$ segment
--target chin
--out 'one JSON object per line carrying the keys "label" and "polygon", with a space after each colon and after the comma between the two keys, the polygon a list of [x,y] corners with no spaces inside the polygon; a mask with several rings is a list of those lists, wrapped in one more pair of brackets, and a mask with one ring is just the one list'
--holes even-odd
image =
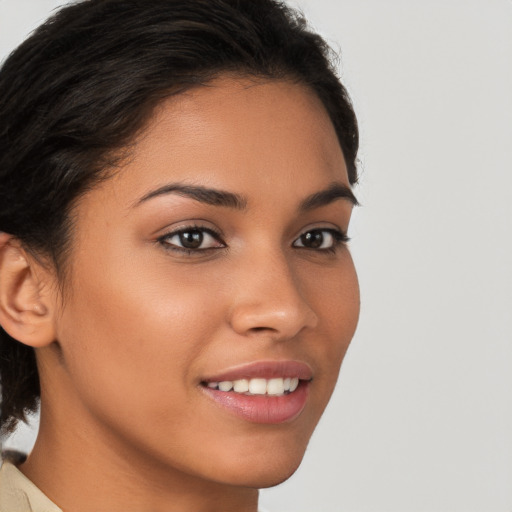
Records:
{"label": "chin", "polygon": [[281,484],[293,475],[299,467],[304,455],[305,450],[293,450],[293,452],[284,453],[274,450],[262,450],[257,458],[245,458],[241,460],[235,461],[227,466],[228,470],[225,474],[224,483],[231,483],[232,485],[253,488],[268,488]]}
{"label": "chin", "polygon": [[251,487],[262,489],[276,486],[284,482],[290,478],[296,471],[300,464],[300,460],[292,469],[288,468],[285,470],[270,474],[265,474],[260,476],[255,485],[251,485]]}
{"label": "chin", "polygon": [[228,483],[237,487],[242,487],[258,489],[270,488],[278,485],[289,479],[296,471],[300,465],[300,461],[292,467],[288,467],[280,469],[274,469],[270,470],[267,468],[257,472],[253,472],[247,471],[246,474],[234,476],[233,478],[228,478],[223,482],[218,483]]}

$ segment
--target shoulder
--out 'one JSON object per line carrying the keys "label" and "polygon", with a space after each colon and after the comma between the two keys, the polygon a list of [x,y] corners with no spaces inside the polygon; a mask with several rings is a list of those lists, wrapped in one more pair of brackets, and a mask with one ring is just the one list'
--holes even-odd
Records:
{"label": "shoulder", "polygon": [[46,497],[16,466],[13,462],[21,460],[14,455],[3,453],[4,461],[0,469],[0,512],[63,512],[59,508]]}

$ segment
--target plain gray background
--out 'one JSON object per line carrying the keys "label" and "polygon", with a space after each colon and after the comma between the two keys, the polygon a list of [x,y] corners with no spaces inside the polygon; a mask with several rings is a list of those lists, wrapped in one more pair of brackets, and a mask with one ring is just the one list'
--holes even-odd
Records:
{"label": "plain gray background", "polygon": [[[340,383],[297,474],[282,486],[262,492],[262,505],[276,512],[491,512],[512,511],[512,201],[512,1],[504,0],[302,0],[291,3],[302,8],[311,22],[341,53],[341,76],[352,95],[361,125],[361,183],[355,191],[364,206],[356,212],[350,234],[362,289],[362,311],[359,329],[343,365]],[[0,55],[1,59],[61,2],[54,0],[0,0]],[[7,443],[29,450],[33,435],[25,429]]]}

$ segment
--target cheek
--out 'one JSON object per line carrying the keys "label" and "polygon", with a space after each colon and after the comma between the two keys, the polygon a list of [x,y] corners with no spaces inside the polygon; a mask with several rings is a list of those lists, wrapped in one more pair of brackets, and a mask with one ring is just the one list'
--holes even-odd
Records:
{"label": "cheek", "polygon": [[348,346],[357,326],[360,308],[360,295],[357,275],[353,261],[349,251],[345,250],[336,266],[322,268],[316,272],[306,268],[302,272],[301,277],[309,301],[320,320],[321,327],[326,329],[326,338],[329,342],[330,347],[334,350],[342,350],[343,346]]}
{"label": "cheek", "polygon": [[343,359],[356,330],[360,309],[360,295],[357,274],[350,254],[347,250],[343,255],[341,264],[325,272],[310,273],[304,279],[311,305],[319,318],[319,325],[313,341],[309,340],[310,347],[316,351],[318,360],[322,361],[323,365],[318,370],[318,385],[322,395],[328,399],[323,401],[325,405],[335,386]]}
{"label": "cheek", "polygon": [[59,335],[68,372],[72,376],[84,399],[93,407],[111,410],[112,404],[118,415],[127,402],[144,409],[146,416],[161,415],[162,405],[173,410],[185,401],[192,388],[194,363],[211,333],[222,320],[222,314],[212,296],[209,285],[199,286],[180,271],[171,275],[167,267],[156,264],[148,265],[146,261],[114,259],[117,264],[110,264],[106,258],[100,262],[83,263],[75,273],[74,288],[77,292],[71,297],[63,314]]}

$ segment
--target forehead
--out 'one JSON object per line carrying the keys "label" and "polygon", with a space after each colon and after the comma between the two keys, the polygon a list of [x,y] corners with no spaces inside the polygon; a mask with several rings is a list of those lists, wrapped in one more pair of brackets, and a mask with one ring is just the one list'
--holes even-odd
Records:
{"label": "forehead", "polygon": [[115,177],[116,188],[133,192],[135,200],[157,187],[171,181],[233,190],[247,196],[264,191],[291,190],[291,184],[298,195],[306,195],[334,181],[348,183],[347,170],[334,128],[321,102],[309,88],[289,81],[255,80],[225,77],[170,98],[158,106],[153,116],[134,144],[130,159]]}

